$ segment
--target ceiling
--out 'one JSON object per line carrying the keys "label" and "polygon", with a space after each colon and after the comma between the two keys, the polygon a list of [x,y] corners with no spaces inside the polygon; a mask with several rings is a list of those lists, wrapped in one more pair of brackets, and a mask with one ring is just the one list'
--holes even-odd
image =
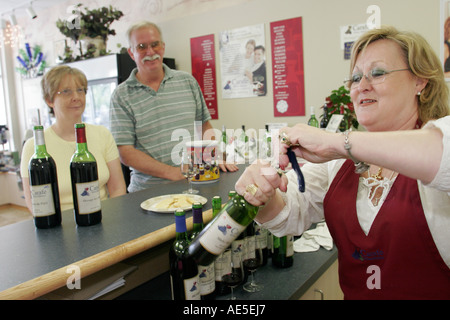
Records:
{"label": "ceiling", "polygon": [[26,9],[32,2],[32,6],[38,17],[40,12],[50,7],[63,3],[66,0],[0,0],[0,14],[4,15],[8,15],[12,13],[13,9],[15,9],[15,15],[18,17],[27,14]]}

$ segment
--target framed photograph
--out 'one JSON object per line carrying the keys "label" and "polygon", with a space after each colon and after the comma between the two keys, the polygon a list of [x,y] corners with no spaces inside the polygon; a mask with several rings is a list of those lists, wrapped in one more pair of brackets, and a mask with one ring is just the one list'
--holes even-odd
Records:
{"label": "framed photograph", "polygon": [[450,0],[441,0],[440,12],[441,42],[440,56],[444,71],[446,81],[450,81]]}

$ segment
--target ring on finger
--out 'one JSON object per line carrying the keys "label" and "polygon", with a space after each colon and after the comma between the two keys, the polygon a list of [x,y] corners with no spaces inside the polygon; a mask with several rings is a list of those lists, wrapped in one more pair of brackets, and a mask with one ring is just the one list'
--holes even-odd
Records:
{"label": "ring on finger", "polygon": [[284,132],[281,132],[279,136],[281,142],[285,144],[290,147],[292,144],[290,140],[288,135]]}
{"label": "ring on finger", "polygon": [[254,184],[249,184],[246,188],[246,192],[250,193],[252,196],[256,196],[255,195],[258,190],[258,187]]}

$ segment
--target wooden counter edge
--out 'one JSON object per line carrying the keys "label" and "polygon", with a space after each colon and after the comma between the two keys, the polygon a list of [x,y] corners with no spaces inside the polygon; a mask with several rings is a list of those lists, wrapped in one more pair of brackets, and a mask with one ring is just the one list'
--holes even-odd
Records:
{"label": "wooden counter edge", "polygon": [[[161,244],[174,238],[175,234],[175,223],[115,247],[76,262],[20,284],[0,292],[0,300],[32,300],[62,287],[66,285],[68,279],[72,274],[71,272],[67,273],[68,267],[74,265],[80,268],[82,278],[92,274],[117,263]],[[203,212],[203,217],[204,223],[210,222],[212,215],[212,209]],[[188,230],[192,230],[192,217],[187,219],[187,226]]]}

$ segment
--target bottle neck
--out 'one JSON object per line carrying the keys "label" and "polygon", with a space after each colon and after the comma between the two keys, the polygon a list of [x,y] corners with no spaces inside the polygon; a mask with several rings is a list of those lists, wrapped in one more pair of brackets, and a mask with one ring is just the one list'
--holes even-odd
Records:
{"label": "bottle neck", "polygon": [[202,230],[204,225],[203,222],[202,212],[202,208],[194,208],[193,211],[193,231],[200,231]]}
{"label": "bottle neck", "polygon": [[176,236],[176,240],[186,240],[187,238],[187,234],[186,219],[184,214],[182,215],[177,215],[176,213],[175,218]]}
{"label": "bottle neck", "polygon": [[85,152],[88,150],[87,147],[87,142],[86,137],[85,128],[84,126],[82,127],[77,127],[75,128],[76,140],[76,144],[77,152]]}
{"label": "bottle neck", "polygon": [[46,148],[44,134],[43,130],[35,130],[34,132],[35,150],[35,154],[39,157],[43,157],[48,156],[48,154]]}

